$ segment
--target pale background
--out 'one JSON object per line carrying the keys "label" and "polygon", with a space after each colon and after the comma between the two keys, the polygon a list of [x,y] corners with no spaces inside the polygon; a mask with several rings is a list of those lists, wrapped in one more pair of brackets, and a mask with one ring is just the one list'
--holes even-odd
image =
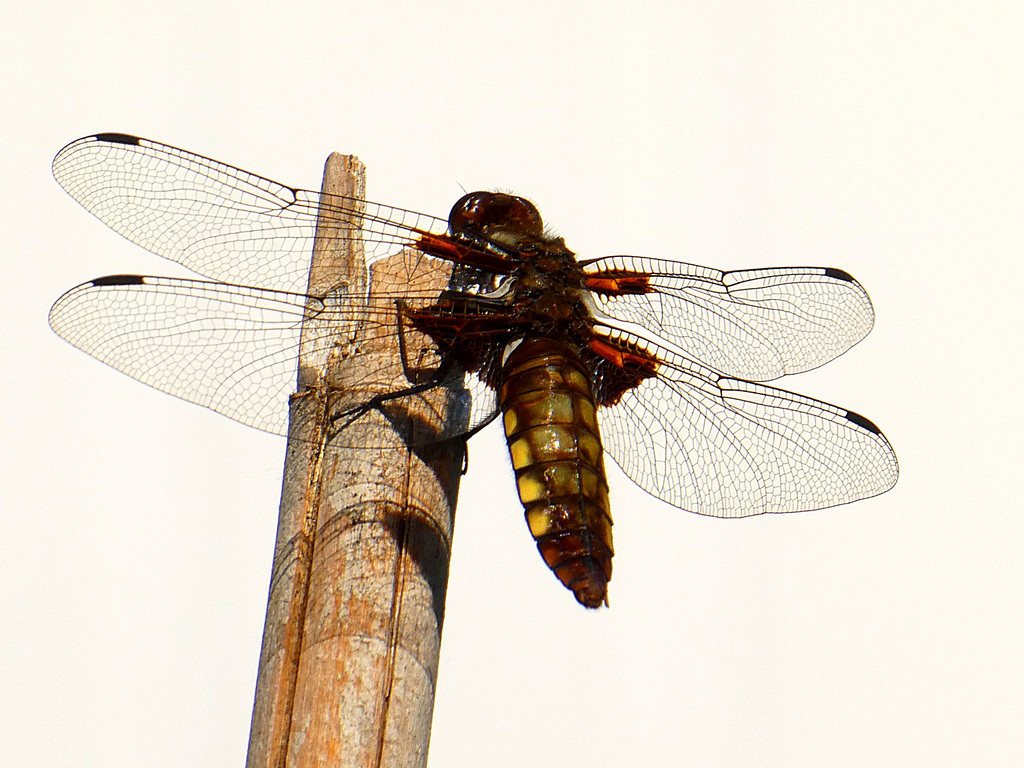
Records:
{"label": "pale background", "polygon": [[369,198],[444,216],[463,188],[506,188],[531,198],[579,254],[636,253],[729,268],[813,264],[846,268],[868,288],[877,308],[875,332],[840,360],[780,385],[862,412],[883,427],[902,460],[902,480],[884,497],[826,511],[734,521],[700,518],[657,502],[611,471],[617,552],[610,610],[585,613],[542,564],[523,522],[499,433],[474,437],[460,501],[430,760],[432,766],[944,766],[1024,764],[1022,369],[1021,299],[1024,204],[1024,10],[1017,2],[544,2],[490,3],[42,2],[9,5],[0,32],[0,260],[1,435],[0,600],[0,765],[215,768],[243,766],[273,542],[284,442],[139,385],[66,345],[46,327],[47,307],[67,287],[110,272],[182,274],[182,270],[123,241],[79,208],[50,178],[51,157],[68,141],[98,131],[124,131],[171,143],[294,185],[316,188],[329,151],[356,153],[370,166]]}

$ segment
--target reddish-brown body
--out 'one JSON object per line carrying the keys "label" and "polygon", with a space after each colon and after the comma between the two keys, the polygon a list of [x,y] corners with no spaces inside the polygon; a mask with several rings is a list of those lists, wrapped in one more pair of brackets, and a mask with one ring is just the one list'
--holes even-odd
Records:
{"label": "reddish-brown body", "polygon": [[[472,193],[455,205],[450,218],[452,234],[474,243],[488,242],[500,246],[496,253],[487,253],[486,267],[505,277],[495,295],[453,295],[426,309],[407,313],[408,319],[420,330],[430,335],[447,358],[496,388],[518,489],[528,524],[543,559],[581,604],[593,608],[606,604],[613,552],[608,491],[596,408],[616,402],[624,392],[655,373],[656,362],[625,345],[608,340],[596,342],[592,333],[593,319],[584,296],[590,286],[578,261],[560,238],[544,236],[539,215],[529,201],[498,193]],[[615,282],[603,282],[596,290],[623,291]],[[426,239],[419,246],[428,253],[439,251],[434,242]],[[456,259],[455,249],[448,243],[443,255]],[[629,291],[643,290],[634,280]],[[478,267],[482,260],[474,257],[470,266]]]}
{"label": "reddish-brown body", "polygon": [[509,356],[503,365],[500,398],[506,437],[527,522],[543,559],[581,604],[594,609],[605,603],[613,553],[610,509],[592,385],[580,358],[568,344],[548,339],[523,341]]}

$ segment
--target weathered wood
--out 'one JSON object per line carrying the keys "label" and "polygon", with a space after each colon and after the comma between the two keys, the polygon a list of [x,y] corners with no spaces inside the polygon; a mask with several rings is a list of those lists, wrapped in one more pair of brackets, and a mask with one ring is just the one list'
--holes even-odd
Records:
{"label": "weathered wood", "polygon": [[[455,394],[442,389],[395,401],[394,406],[372,410],[339,430],[331,416],[391,390],[403,371],[393,327],[354,322],[325,329],[312,314],[304,329],[299,366],[299,392],[293,399],[278,534],[247,762],[248,768],[425,766],[438,664],[455,501],[463,456],[459,443],[423,448],[442,428]],[[346,304],[367,294],[368,277],[360,240],[348,228],[331,226],[338,212],[325,203],[321,209],[309,283],[309,295],[325,297],[332,291],[347,294]],[[441,291],[448,279],[445,269],[427,269],[415,253],[404,253],[373,265],[368,300],[395,309],[389,295],[415,281],[416,289]],[[333,154],[325,167],[323,193],[363,198],[364,169],[357,159]]]}

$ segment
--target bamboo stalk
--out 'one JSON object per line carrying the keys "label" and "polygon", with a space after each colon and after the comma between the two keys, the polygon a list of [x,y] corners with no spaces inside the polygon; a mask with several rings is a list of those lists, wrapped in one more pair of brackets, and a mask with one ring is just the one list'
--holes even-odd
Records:
{"label": "bamboo stalk", "polygon": [[[358,325],[334,328],[329,339],[313,321],[304,329],[299,362],[299,394],[293,397],[278,533],[247,762],[248,768],[364,768],[425,766],[437,673],[455,501],[464,452],[460,444],[424,449],[421,445],[441,430],[454,394],[442,389],[399,400],[394,408],[374,409],[339,431],[329,414],[393,390],[404,379],[394,329]],[[309,281],[309,294],[322,297],[345,286],[351,297],[365,296],[368,285],[361,240],[348,229],[331,226],[338,211],[322,204]],[[369,281],[369,302],[382,301],[415,280],[416,290],[442,290],[447,278],[443,270],[422,270],[416,254],[404,253],[374,265]],[[332,154],[325,167],[322,198],[335,193],[362,200],[366,171],[355,157]]]}

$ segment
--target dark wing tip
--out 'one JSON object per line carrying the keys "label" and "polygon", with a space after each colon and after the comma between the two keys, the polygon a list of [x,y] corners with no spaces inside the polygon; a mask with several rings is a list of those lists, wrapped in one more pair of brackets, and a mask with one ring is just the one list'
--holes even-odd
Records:
{"label": "dark wing tip", "polygon": [[116,143],[128,145],[139,145],[141,140],[139,137],[120,133],[98,133],[93,138],[97,141],[101,142]]}
{"label": "dark wing tip", "polygon": [[120,274],[118,275],[111,275],[97,278],[89,282],[92,287],[106,286],[131,285],[139,285],[144,284],[145,280],[143,276],[138,275]]}
{"label": "dark wing tip", "polygon": [[857,281],[849,273],[841,269],[828,267],[824,271],[826,276],[835,279],[853,283]]}
{"label": "dark wing tip", "polygon": [[881,435],[881,430],[871,421],[865,417],[853,411],[846,411],[846,418],[853,423],[875,434]]}

